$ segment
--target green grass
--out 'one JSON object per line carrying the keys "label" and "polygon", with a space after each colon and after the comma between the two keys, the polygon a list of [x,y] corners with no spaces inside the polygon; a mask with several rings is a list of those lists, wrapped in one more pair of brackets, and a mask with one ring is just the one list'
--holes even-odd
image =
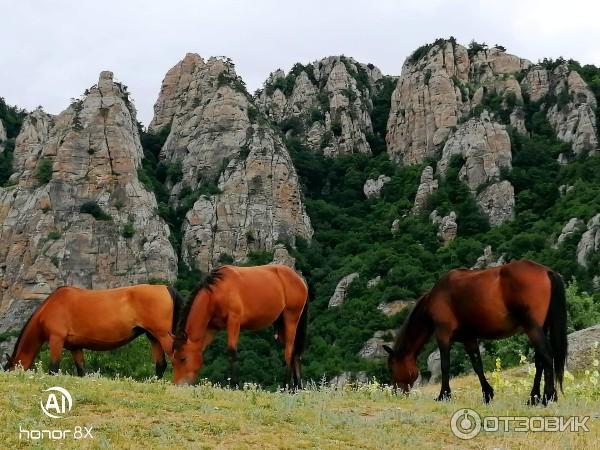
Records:
{"label": "green grass", "polygon": [[[224,389],[207,383],[194,387],[176,387],[166,382],[152,381],[139,382],[131,379],[112,379],[91,375],[81,379],[70,376],[51,376],[36,371],[0,373],[0,440],[2,448],[28,448],[31,444],[19,440],[19,425],[33,429],[93,426],[94,441],[67,442],[61,448],[117,448],[121,449],[186,448],[476,448],[594,448],[600,436],[600,418],[591,418],[588,423],[590,433],[485,433],[469,441],[461,441],[452,434],[449,425],[452,414],[459,408],[469,407],[484,415],[592,415],[600,413],[600,394],[597,376],[584,374],[574,379],[568,376],[564,394],[557,403],[545,408],[524,406],[532,378],[525,367],[488,374],[496,389],[496,400],[490,405],[481,404],[479,384],[473,375],[452,379],[453,401],[443,403],[432,401],[440,386],[429,385],[415,391],[408,397],[394,395],[388,387],[373,383],[336,389],[315,385],[300,393],[268,392],[249,385],[243,390]],[[39,406],[42,389],[57,385],[67,388],[74,397],[74,406],[69,416],[58,420],[44,417]],[[37,448],[52,448],[59,445],[45,441]]]}

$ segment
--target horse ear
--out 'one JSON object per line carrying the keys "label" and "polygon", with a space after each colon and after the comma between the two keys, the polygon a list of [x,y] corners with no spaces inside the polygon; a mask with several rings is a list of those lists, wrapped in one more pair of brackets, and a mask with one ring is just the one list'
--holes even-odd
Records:
{"label": "horse ear", "polygon": [[391,348],[387,345],[383,345],[383,348],[389,355],[393,355],[394,353],[393,349]]}

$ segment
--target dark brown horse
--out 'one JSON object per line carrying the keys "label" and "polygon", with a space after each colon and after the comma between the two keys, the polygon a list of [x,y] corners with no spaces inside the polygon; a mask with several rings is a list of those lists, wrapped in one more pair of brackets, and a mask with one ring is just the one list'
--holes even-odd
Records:
{"label": "dark brown horse", "polygon": [[276,328],[276,336],[284,345],[284,356],[287,369],[286,384],[293,378],[295,387],[301,384],[300,360],[304,345],[307,324],[308,296],[307,286],[301,277],[289,267],[282,265],[265,265],[252,267],[223,266],[212,272],[191,296],[186,309],[183,313],[177,330],[173,356],[174,382],[178,384],[190,384],[195,381],[203,363],[203,351],[211,342],[215,334],[220,330],[227,329],[227,345],[231,368],[231,383],[237,386],[237,346],[241,329],[260,330],[274,324]]}
{"label": "dark brown horse", "polygon": [[[434,335],[440,350],[442,377],[441,390],[437,400],[450,399],[449,370],[449,359],[451,344],[456,341],[463,343],[481,384],[485,403],[489,402],[495,394],[485,377],[477,339],[502,339],[520,332],[525,332],[535,350],[535,363],[536,371],[529,402],[534,405],[541,400],[544,405],[557,399],[555,376],[561,388],[567,352],[566,302],[564,285],[560,276],[546,267],[527,260],[520,260],[498,267],[482,270],[457,269],[449,271],[431,290],[418,300],[398,335],[393,348],[384,347],[389,354],[388,365],[395,386],[407,393],[419,375],[415,359],[430,336]],[[540,385],[544,373],[544,395],[540,397]]]}
{"label": "dark brown horse", "polygon": [[174,288],[161,285],[138,285],[129,287],[101,290],[90,290],[73,287],[62,287],[53,292],[34,312],[23,328],[15,345],[13,352],[5,366],[5,370],[12,370],[19,364],[25,369],[29,369],[44,343],[49,342],[50,360],[50,373],[58,372],[63,348],[71,351],[78,375],[83,376],[85,372],[83,349],[96,350],[111,350],[127,344],[141,334],[146,334],[151,344],[153,361],[155,362],[156,374],[160,379],[166,368],[165,352],[170,354],[174,336],[173,332],[183,306],[183,300]]}

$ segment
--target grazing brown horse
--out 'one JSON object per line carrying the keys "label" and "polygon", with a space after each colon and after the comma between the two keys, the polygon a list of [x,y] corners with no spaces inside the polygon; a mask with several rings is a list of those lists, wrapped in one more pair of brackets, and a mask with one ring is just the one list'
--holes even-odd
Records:
{"label": "grazing brown horse", "polygon": [[241,329],[260,330],[274,324],[276,328],[276,336],[284,345],[284,353],[287,370],[286,382],[288,386],[292,375],[295,387],[301,384],[300,360],[304,345],[306,333],[308,304],[307,300],[308,292],[306,284],[300,276],[289,267],[282,265],[266,265],[251,267],[223,266],[212,272],[191,296],[186,308],[182,314],[177,329],[172,358],[174,373],[174,383],[179,384],[189,384],[194,383],[203,363],[203,351],[211,342],[215,334],[220,330],[227,329],[227,345],[231,368],[231,383],[237,386],[237,346]]}
{"label": "grazing brown horse", "polygon": [[[406,393],[414,383],[418,375],[416,357],[431,335],[435,335],[440,352],[442,376],[441,391],[437,400],[450,399],[449,372],[449,356],[452,343],[456,341],[463,343],[481,384],[485,403],[490,402],[494,395],[493,389],[485,378],[477,339],[502,339],[519,332],[526,333],[535,350],[535,363],[536,371],[529,404],[536,404],[541,400],[544,405],[557,399],[555,383],[555,375],[561,388],[567,351],[565,291],[561,276],[546,267],[527,260],[521,260],[493,268],[482,270],[457,269],[449,271],[432,289],[418,300],[398,334],[393,348],[384,347],[389,354],[388,365],[395,386]],[[540,397],[540,385],[542,373],[544,374],[544,396]]]}
{"label": "grazing brown horse", "polygon": [[24,369],[29,369],[44,343],[49,342],[50,360],[50,373],[57,373],[63,348],[70,350],[79,376],[85,374],[83,349],[96,350],[111,350],[126,344],[145,332],[151,344],[152,354],[158,378],[162,377],[167,365],[165,358],[165,352],[170,354],[174,336],[173,332],[183,306],[183,300],[175,289],[162,285],[137,285],[128,287],[102,290],[90,290],[73,287],[61,287],[56,290],[36,309],[23,328],[15,345],[13,352],[5,366],[5,370],[12,370],[20,363]]}

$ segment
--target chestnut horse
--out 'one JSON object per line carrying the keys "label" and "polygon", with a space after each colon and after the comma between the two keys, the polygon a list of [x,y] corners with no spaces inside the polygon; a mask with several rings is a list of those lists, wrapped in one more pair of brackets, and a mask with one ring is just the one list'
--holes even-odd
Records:
{"label": "chestnut horse", "polygon": [[126,344],[145,332],[151,344],[152,354],[157,376],[161,378],[166,368],[165,352],[170,354],[173,341],[173,332],[183,305],[183,300],[175,289],[162,285],[136,285],[128,287],[102,290],[90,290],[73,287],[61,287],[55,290],[33,313],[23,328],[16,342],[12,356],[9,357],[4,370],[11,370],[20,364],[25,370],[30,368],[44,343],[49,342],[50,360],[50,373],[57,373],[63,348],[70,350],[79,376],[85,374],[83,349],[96,350],[111,350]]}
{"label": "chestnut horse", "polygon": [[174,372],[174,383],[179,384],[191,384],[195,381],[203,363],[203,351],[211,342],[215,334],[220,330],[227,329],[227,345],[231,368],[231,380],[233,385],[237,385],[237,346],[241,329],[260,330],[274,324],[276,329],[275,337],[284,344],[285,363],[287,368],[286,382],[288,386],[292,375],[294,380],[294,386],[300,386],[301,382],[300,360],[305,342],[308,304],[307,300],[308,292],[306,284],[296,272],[287,266],[271,264],[262,266],[248,267],[223,266],[213,271],[196,290],[192,295],[182,315],[177,329],[172,360]]}
{"label": "chestnut horse", "polygon": [[[455,269],[443,276],[432,289],[418,300],[398,334],[393,349],[385,345],[385,350],[389,353],[388,365],[395,386],[406,393],[418,377],[416,358],[429,337],[434,334],[440,351],[442,375],[441,390],[437,400],[450,399],[451,393],[449,382],[450,350],[453,341],[462,342],[480,381],[485,403],[491,401],[495,393],[485,378],[477,339],[502,339],[523,331],[535,349],[535,363],[536,371],[529,402],[535,405],[541,400],[544,405],[557,399],[555,377],[560,385],[561,391],[567,350],[566,302],[564,285],[560,276],[548,268],[527,260],[512,262],[498,267],[481,270]],[[544,396],[540,397],[540,384],[544,373]]]}

